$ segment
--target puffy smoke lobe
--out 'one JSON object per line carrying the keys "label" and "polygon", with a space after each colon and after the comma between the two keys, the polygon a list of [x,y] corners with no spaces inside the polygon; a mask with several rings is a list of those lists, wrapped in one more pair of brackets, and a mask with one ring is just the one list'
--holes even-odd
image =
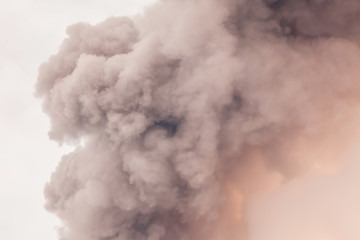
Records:
{"label": "puffy smoke lobe", "polygon": [[356,120],[359,120],[360,54],[356,29],[359,23],[360,6],[356,0],[189,0],[181,1],[160,1],[143,16],[131,19],[125,17],[111,18],[95,26],[79,23],[68,28],[68,37],[63,43],[58,53],[40,68],[37,89],[38,95],[44,99],[44,110],[50,117],[52,125],[50,137],[59,142],[85,142],[72,153],[64,156],[46,188],[47,209],[57,214],[65,224],[62,240],[162,240],[171,239],[188,240],[203,239],[218,240],[247,239],[246,221],[243,212],[252,196],[272,190],[288,180],[312,169],[324,171],[336,169],[342,157],[357,136]]}

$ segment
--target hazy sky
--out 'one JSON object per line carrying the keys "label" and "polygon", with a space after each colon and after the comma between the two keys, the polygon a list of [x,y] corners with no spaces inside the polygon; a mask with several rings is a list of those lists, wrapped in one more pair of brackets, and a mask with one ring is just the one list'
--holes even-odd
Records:
{"label": "hazy sky", "polygon": [[48,59],[50,55],[56,52],[59,45],[65,37],[65,30],[68,25],[81,21],[95,23],[103,20],[110,16],[125,15],[133,15],[141,12],[144,6],[151,4],[155,0],[79,0],[75,1],[65,0],[1,0],[0,5],[0,102],[0,159],[1,163],[0,174],[0,239],[10,239],[15,240],[32,239],[57,240],[55,227],[57,219],[43,209],[43,189],[62,154],[70,150],[69,146],[59,148],[56,143],[49,141],[47,134],[49,123],[47,117],[42,113],[40,101],[34,98],[33,94],[39,65]]}

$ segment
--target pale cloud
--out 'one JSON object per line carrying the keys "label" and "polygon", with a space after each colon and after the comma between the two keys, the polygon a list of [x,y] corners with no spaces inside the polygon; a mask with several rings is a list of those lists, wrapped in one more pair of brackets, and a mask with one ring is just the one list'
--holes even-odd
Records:
{"label": "pale cloud", "polygon": [[[98,24],[81,23],[68,28],[68,36],[57,53],[41,66],[37,87],[38,96],[43,97],[44,109],[51,119],[51,137],[59,142],[83,141],[83,145],[64,157],[46,187],[47,208],[59,216],[68,230],[64,235],[64,239],[127,239],[137,240],[184,239],[236,239],[246,234],[246,225],[251,217],[244,215],[254,196],[265,195],[297,178],[308,188],[317,184],[316,178],[308,183],[300,177],[311,171],[323,174],[336,171],[348,159],[347,154],[360,137],[360,132],[357,126],[360,119],[359,76],[360,51],[355,27],[360,23],[360,17],[348,18],[360,14],[360,8],[338,0],[318,1],[275,1],[257,0],[251,1],[186,0],[182,1],[164,1],[148,11],[143,18],[111,18]],[[332,213],[327,206],[319,215],[311,206],[307,197],[299,196],[298,207],[292,215],[312,212],[294,226],[299,226],[301,222],[316,223],[318,216]],[[286,216],[282,222],[288,224],[287,209],[294,210],[290,201],[278,205],[279,215]],[[323,233],[320,227],[311,230],[312,237],[323,238],[333,235],[330,227]],[[316,198],[315,189],[303,191],[310,198]],[[267,233],[256,240],[281,237],[273,233],[269,238]],[[301,236],[291,229],[287,238]],[[324,188],[326,184],[319,186],[317,192]],[[274,218],[265,212],[265,217]]]}
{"label": "pale cloud", "polygon": [[0,4],[0,112],[0,190],[0,239],[22,240],[27,239],[57,239],[54,226],[58,224],[58,220],[43,209],[43,189],[45,182],[49,180],[50,176],[62,154],[69,151],[72,147],[65,147],[59,148],[57,144],[48,140],[49,122],[42,112],[40,101],[36,100],[33,95],[38,68],[52,53],[56,52],[60,42],[65,36],[65,31],[68,25],[81,21],[94,22],[101,21],[111,15],[132,15],[140,12],[145,5],[150,4],[155,1],[118,1],[114,0],[102,1],[52,1],[30,0],[2,0]]}

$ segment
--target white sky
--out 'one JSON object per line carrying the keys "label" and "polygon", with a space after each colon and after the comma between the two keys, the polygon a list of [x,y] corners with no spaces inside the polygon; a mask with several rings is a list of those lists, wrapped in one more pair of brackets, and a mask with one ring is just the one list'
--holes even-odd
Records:
{"label": "white sky", "polygon": [[46,212],[43,207],[44,202],[43,195],[44,184],[48,181],[62,154],[70,150],[70,147],[60,147],[54,142],[49,141],[47,134],[49,127],[49,122],[46,116],[42,113],[40,101],[33,96],[38,67],[43,62],[47,60],[50,55],[56,52],[62,40],[66,37],[65,30],[68,25],[81,21],[93,23],[99,22],[111,16],[128,15],[133,15],[142,11],[143,7],[155,2],[154,0],[17,0],[0,0],[0,150],[0,239],[19,240],[31,239],[44,240],[53,240],[58,239],[55,226],[59,224],[56,217]]}

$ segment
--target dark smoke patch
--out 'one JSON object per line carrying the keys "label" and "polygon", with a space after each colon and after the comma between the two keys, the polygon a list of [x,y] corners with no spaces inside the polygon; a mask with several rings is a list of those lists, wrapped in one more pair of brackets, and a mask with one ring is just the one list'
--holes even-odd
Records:
{"label": "dark smoke patch", "polygon": [[169,120],[161,120],[156,122],[149,128],[152,129],[156,129],[158,128],[163,129],[167,132],[168,136],[173,137],[176,133],[177,132],[179,123],[177,123],[174,119],[173,121]]}
{"label": "dark smoke patch", "polygon": [[266,0],[264,1],[266,5],[266,6],[270,8],[271,10],[275,11],[275,12],[280,10],[286,3],[289,0]]}
{"label": "dark smoke patch", "polygon": [[273,1],[267,2],[267,6],[273,11],[273,16],[280,24],[286,36],[311,38],[324,37],[333,37],[352,38],[357,36],[356,26],[360,23],[360,5],[358,1],[350,0],[340,1],[342,0],[302,0],[298,1],[294,0],[285,0],[283,1]]}
{"label": "dark smoke patch", "polygon": [[238,35],[243,35],[250,27],[262,32],[266,31],[278,36],[282,36],[288,38],[301,38],[306,39],[327,38],[334,37],[350,39],[358,38],[358,34],[357,27],[360,22],[360,3],[356,0],[264,0],[262,1],[258,0],[256,1],[249,1],[245,4],[241,2],[233,4],[230,17],[225,23],[226,26]]}

